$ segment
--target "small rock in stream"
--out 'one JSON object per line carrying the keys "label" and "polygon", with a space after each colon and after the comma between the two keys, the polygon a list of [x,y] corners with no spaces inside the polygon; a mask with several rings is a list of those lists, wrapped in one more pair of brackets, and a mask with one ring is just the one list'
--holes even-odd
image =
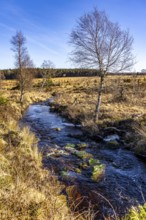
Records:
{"label": "small rock in stream", "polygon": [[69,153],[63,150],[53,149],[55,150],[50,151],[52,152],[47,153],[47,157],[52,156],[57,157],[65,155],[69,155]]}
{"label": "small rock in stream", "polygon": [[57,127],[58,128],[54,128],[55,131],[61,131],[61,128]]}
{"label": "small rock in stream", "polygon": [[119,135],[115,134],[113,135],[109,135],[104,138],[105,143],[106,142],[115,141],[119,141],[120,139]]}

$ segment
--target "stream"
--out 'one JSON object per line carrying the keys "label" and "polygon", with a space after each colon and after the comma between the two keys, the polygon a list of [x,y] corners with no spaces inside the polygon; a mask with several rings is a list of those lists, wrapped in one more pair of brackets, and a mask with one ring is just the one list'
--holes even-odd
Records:
{"label": "stream", "polygon": [[[67,186],[76,186],[78,194],[84,198],[82,203],[80,204],[81,208],[87,207],[90,201],[94,208],[97,213],[97,217],[94,219],[103,219],[103,216],[109,216],[113,219],[116,219],[115,212],[120,216],[124,215],[131,206],[145,203],[146,195],[146,164],[138,158],[131,152],[121,148],[117,149],[107,148],[96,142],[85,136],[79,125],[75,125],[50,110],[49,101],[38,103],[29,106],[20,122],[22,126],[26,125],[29,126],[31,131],[35,133],[39,140],[39,149],[43,154],[43,161],[44,167],[52,171],[57,178]],[[96,180],[92,178],[95,160],[104,165],[105,168],[103,174]],[[89,158],[93,158],[89,164]]]}

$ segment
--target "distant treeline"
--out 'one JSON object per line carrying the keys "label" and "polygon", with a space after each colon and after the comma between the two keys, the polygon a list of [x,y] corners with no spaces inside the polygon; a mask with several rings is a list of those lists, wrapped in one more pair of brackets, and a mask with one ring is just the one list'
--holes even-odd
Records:
{"label": "distant treeline", "polygon": [[[30,69],[31,74],[35,75],[34,76],[34,78],[41,78],[45,75],[52,77],[68,77],[87,76],[95,76],[100,74],[101,73],[97,70],[93,69],[50,69],[34,68],[35,69]],[[3,70],[0,70],[0,72],[1,78],[6,79],[16,79],[17,75],[17,69],[7,69]]]}
{"label": "distant treeline", "polygon": [[[96,76],[100,75],[100,71],[99,71],[95,69],[48,69],[36,68],[32,68],[34,69],[30,69],[30,73],[34,75],[32,76],[35,78],[41,78],[45,75],[52,77],[72,77],[89,76]],[[6,69],[4,70],[0,70],[0,78],[3,79],[16,79],[17,77],[17,69]],[[130,73],[118,73],[118,75],[145,75],[146,73],[137,73],[139,72],[134,73],[128,72]],[[116,75],[116,73],[111,73],[108,75]]]}

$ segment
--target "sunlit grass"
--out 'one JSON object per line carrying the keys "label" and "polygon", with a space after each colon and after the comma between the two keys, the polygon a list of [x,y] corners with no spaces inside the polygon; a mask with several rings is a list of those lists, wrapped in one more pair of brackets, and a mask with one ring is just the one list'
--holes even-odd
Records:
{"label": "sunlit grass", "polygon": [[[25,94],[24,99],[24,105],[22,110],[19,101],[19,90],[11,90],[17,85],[17,81],[2,81],[2,95],[9,101],[0,106],[0,158],[1,162],[0,167],[0,220],[13,219],[30,219],[34,220],[57,219],[94,219],[93,214],[90,210],[86,213],[86,217],[79,214],[75,216],[71,213],[65,196],[61,194],[62,187],[49,171],[44,170],[42,164],[42,156],[38,151],[36,137],[26,128],[20,129],[17,122],[26,108],[31,103],[50,98],[53,95],[55,95],[55,102],[60,105],[59,107],[62,114],[77,122],[82,124],[84,128],[93,133],[99,132],[99,128],[92,120],[97,99],[97,94],[99,78],[95,77],[76,77],[70,78],[56,78],[52,79],[53,83],[48,90],[48,88],[41,89],[35,88]],[[120,121],[131,119],[135,122],[141,123],[145,126],[146,111],[145,107],[146,101],[146,76],[108,76],[105,81],[102,99],[101,110],[99,122],[100,126],[114,125]],[[132,207],[130,212],[122,220],[146,220],[146,211],[145,206]],[[105,167],[99,167],[98,161],[95,161],[83,151],[79,157],[89,159],[89,164],[93,164],[93,173],[92,177],[96,181],[97,174],[104,172]],[[137,150],[139,151],[141,147],[145,144],[145,136],[139,143]],[[34,79],[34,85],[40,83],[42,79]],[[143,148],[145,153],[145,148]]]}

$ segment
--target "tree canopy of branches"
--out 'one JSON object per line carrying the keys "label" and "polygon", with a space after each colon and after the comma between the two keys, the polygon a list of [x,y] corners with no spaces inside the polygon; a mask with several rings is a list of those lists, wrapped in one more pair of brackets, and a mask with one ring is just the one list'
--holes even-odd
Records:
{"label": "tree canopy of branches", "polygon": [[98,93],[98,98],[95,111],[94,122],[98,121],[101,100],[101,96],[103,88],[105,75],[109,72],[121,72],[129,69],[133,66],[134,62],[134,58],[132,52],[133,39],[130,35],[128,30],[121,30],[121,29],[118,23],[114,23],[110,21],[108,17],[104,11],[99,11],[95,8],[94,10],[89,13],[85,14],[78,19],[77,25],[72,31],[70,37],[70,42],[73,46],[73,50],[71,56],[71,60],[77,64],[81,65],[83,67],[97,68],[100,72],[100,83]]}
{"label": "tree canopy of branches", "polygon": [[29,88],[31,86],[32,82],[32,72],[33,64],[32,60],[31,60],[27,50],[26,43],[26,39],[22,32],[20,31],[18,31],[12,38],[11,40],[12,50],[15,54],[15,66],[17,69],[17,77],[19,85],[20,91],[20,102],[23,103],[23,97],[25,93],[25,90]]}

